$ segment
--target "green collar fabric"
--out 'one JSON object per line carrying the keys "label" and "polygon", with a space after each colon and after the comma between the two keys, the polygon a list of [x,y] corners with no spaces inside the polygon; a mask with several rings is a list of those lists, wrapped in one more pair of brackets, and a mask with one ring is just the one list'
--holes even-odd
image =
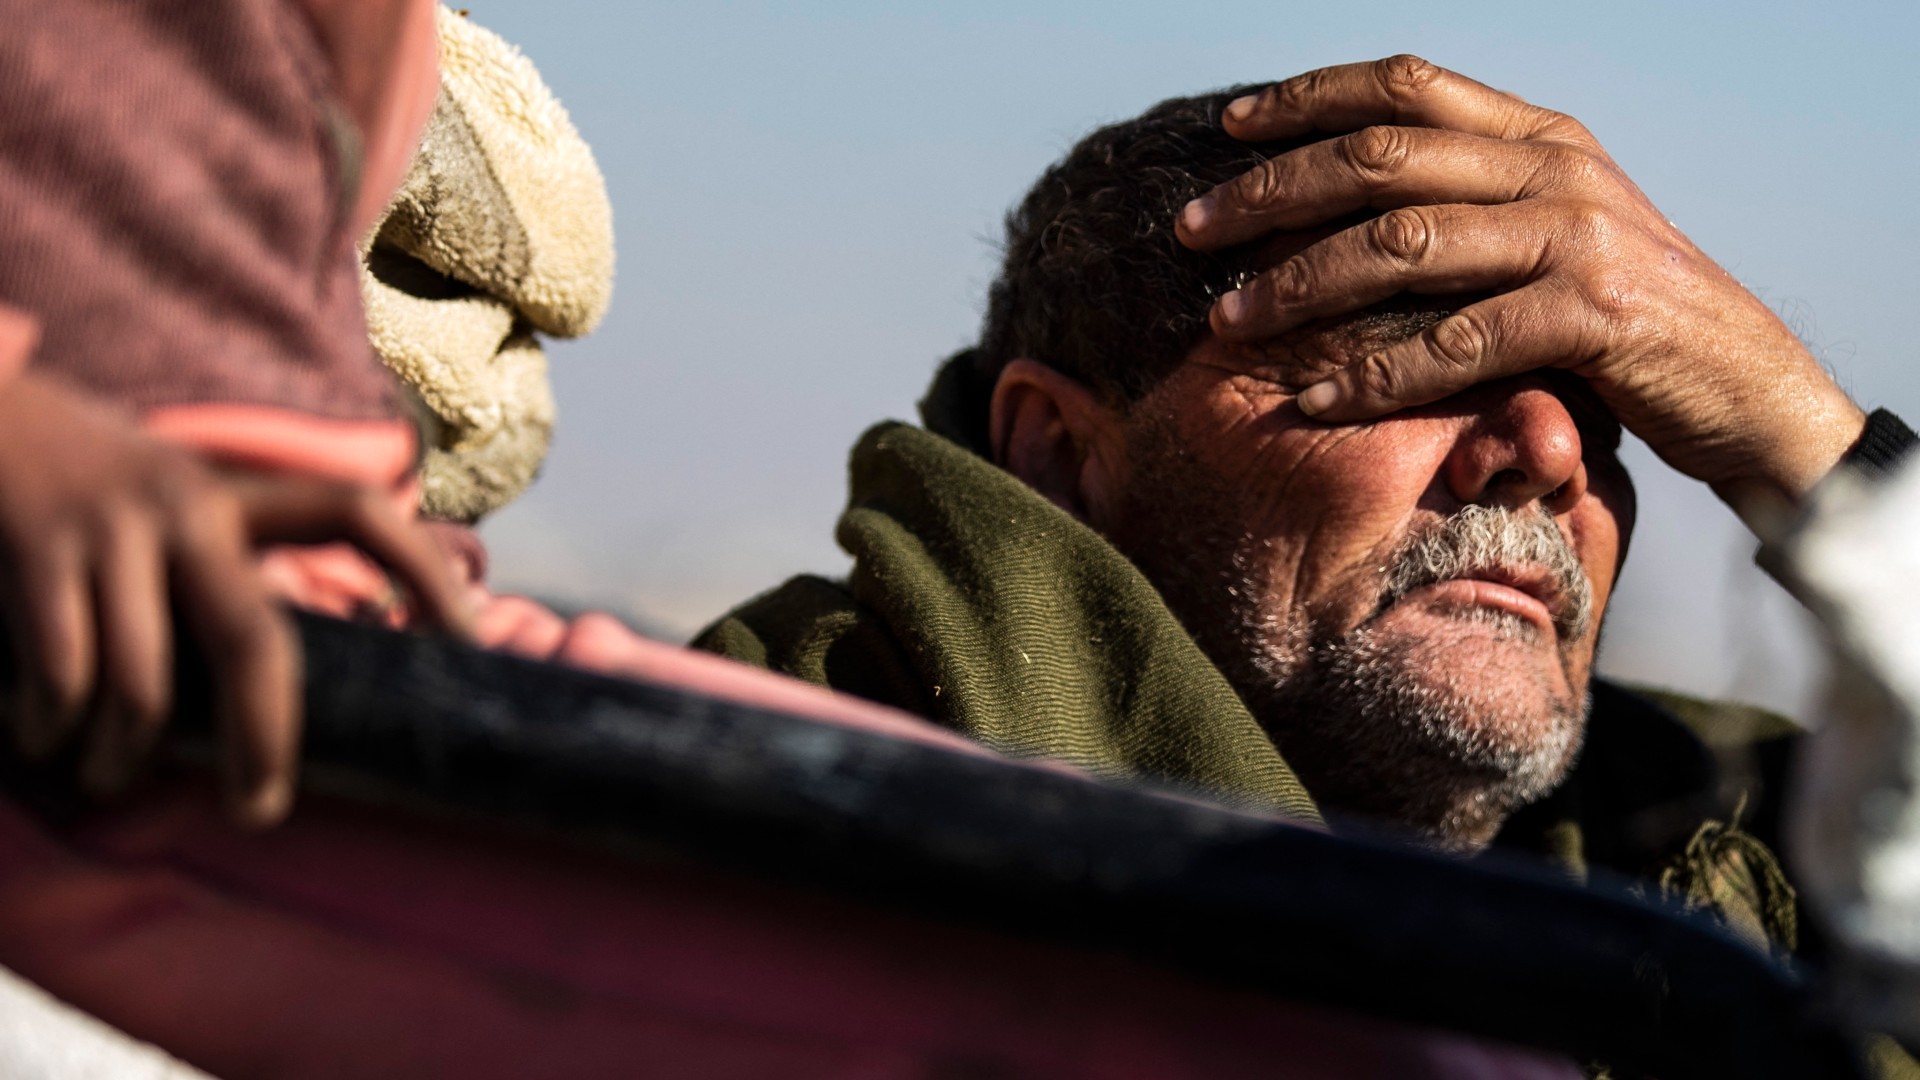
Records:
{"label": "green collar fabric", "polygon": [[839,524],[837,539],[856,561],[848,586],[856,603],[884,619],[929,692],[943,722],[1004,753],[1054,758],[1108,777],[1140,778],[1312,822],[1320,820],[1315,804],[1231,687],[1167,609],[1152,585],[1106,541],[999,468],[944,438],[905,424],[887,422],[868,431],[853,451],[850,506]]}

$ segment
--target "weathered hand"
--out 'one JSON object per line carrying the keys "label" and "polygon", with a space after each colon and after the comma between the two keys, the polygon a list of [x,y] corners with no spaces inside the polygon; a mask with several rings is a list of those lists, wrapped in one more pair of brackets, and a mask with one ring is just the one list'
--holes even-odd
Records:
{"label": "weathered hand", "polygon": [[351,542],[392,572],[430,620],[453,630],[465,627],[462,601],[431,538],[372,489],[307,478],[217,472],[191,454],[130,430],[128,420],[28,373],[0,386],[0,607],[13,678],[0,707],[23,753],[41,757],[82,736],[81,780],[89,789],[108,793],[126,785],[173,710],[176,620],[212,674],[214,709],[232,815],[247,825],[270,825],[290,807],[301,719],[299,654],[290,622],[270,596],[255,565],[255,550],[267,543]]}
{"label": "weathered hand", "polygon": [[1346,132],[1280,155],[1189,204],[1177,225],[1183,243],[1213,251],[1281,232],[1312,229],[1357,212],[1385,212],[1312,243],[1217,303],[1210,317],[1216,334],[1233,342],[1254,342],[1400,294],[1494,293],[1460,309],[1419,336],[1373,353],[1301,392],[1301,409],[1327,421],[1354,421],[1444,397],[1475,383],[1549,366],[1569,369],[1588,380],[1615,415],[1675,468],[1706,482],[1750,521],[1770,504],[1796,501],[1833,466],[1862,430],[1865,418],[1775,314],[1697,248],[1649,202],[1580,123],[1409,56],[1311,71],[1229,104],[1222,124],[1237,139],[1264,141]]}

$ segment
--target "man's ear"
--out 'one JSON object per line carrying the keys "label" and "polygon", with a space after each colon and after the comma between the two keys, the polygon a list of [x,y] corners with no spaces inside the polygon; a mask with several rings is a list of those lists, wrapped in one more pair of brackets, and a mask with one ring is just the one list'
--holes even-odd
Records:
{"label": "man's ear", "polygon": [[1117,493],[1123,463],[1121,417],[1084,383],[1043,363],[1019,358],[1007,364],[997,380],[990,407],[989,438],[995,462],[1028,484],[1044,497],[1081,521],[1095,523]]}

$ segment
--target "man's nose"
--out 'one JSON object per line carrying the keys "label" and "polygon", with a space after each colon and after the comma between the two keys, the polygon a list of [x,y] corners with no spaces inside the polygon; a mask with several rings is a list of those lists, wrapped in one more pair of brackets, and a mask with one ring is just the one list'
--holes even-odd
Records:
{"label": "man's nose", "polygon": [[1459,399],[1464,411],[1460,433],[1445,466],[1445,478],[1452,495],[1464,504],[1485,504],[1519,508],[1537,500],[1553,515],[1571,509],[1585,493],[1588,481],[1579,429],[1566,406],[1541,378],[1534,377],[1498,381],[1469,391]]}

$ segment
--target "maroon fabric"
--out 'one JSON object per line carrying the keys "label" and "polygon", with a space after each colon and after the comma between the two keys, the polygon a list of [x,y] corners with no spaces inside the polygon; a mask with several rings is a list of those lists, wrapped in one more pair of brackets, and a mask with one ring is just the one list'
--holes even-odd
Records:
{"label": "maroon fabric", "polygon": [[338,132],[352,127],[330,100],[330,69],[304,11],[288,0],[0,0],[0,284],[0,299],[39,318],[44,339],[33,364],[109,399],[139,409],[210,402],[278,406],[335,419],[370,420],[398,417],[398,396],[366,340],[347,206],[354,178]]}
{"label": "maroon fabric", "polygon": [[132,812],[54,835],[0,800],[0,962],[55,994],[228,1080],[268,1077],[629,1077],[926,1078],[948,1076],[1083,1078],[1334,1078],[1574,1080],[1580,1072],[1563,1060],[1201,983],[1118,958],[906,916],[660,857],[617,861],[530,838],[309,796],[288,827],[264,836],[243,836],[219,824],[209,796],[177,788]]}

